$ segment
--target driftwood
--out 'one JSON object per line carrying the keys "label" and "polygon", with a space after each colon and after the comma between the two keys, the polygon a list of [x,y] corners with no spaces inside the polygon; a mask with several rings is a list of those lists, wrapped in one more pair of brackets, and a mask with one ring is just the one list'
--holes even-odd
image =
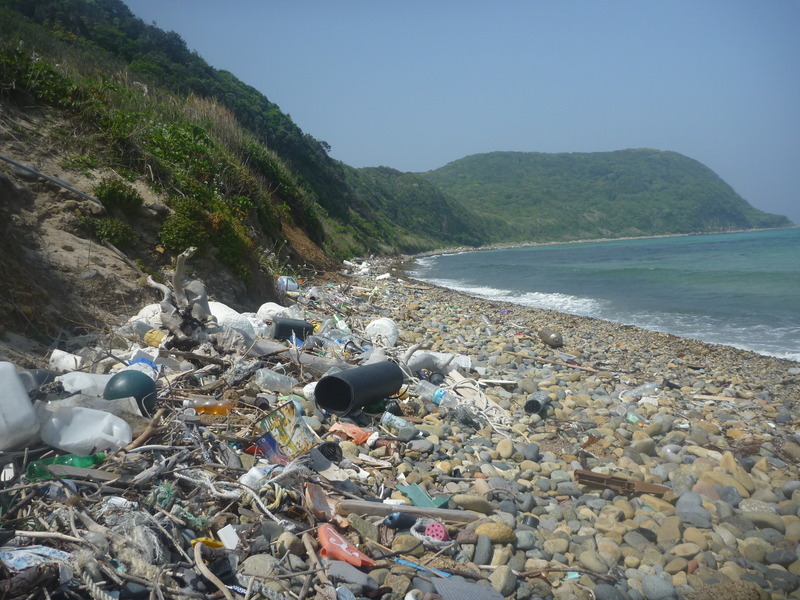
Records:
{"label": "driftwood", "polygon": [[479,519],[485,516],[473,511],[426,507],[420,507],[408,505],[399,506],[361,500],[342,500],[336,502],[334,510],[337,514],[345,516],[354,513],[375,516],[387,516],[394,512],[402,512],[414,516],[431,518],[446,521],[467,523]]}
{"label": "driftwood", "polygon": [[53,563],[44,563],[27,569],[8,579],[0,581],[0,597],[5,598],[22,598],[37,590],[46,589],[57,584],[59,576],[59,569],[57,564]]}

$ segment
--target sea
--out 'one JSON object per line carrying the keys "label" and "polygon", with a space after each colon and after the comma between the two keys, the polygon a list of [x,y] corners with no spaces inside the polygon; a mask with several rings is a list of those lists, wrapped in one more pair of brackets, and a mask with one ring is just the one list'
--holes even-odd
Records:
{"label": "sea", "polygon": [[729,233],[564,243],[419,256],[408,271],[411,277],[478,297],[606,320],[717,344],[722,344],[762,354],[800,362],[800,228]]}

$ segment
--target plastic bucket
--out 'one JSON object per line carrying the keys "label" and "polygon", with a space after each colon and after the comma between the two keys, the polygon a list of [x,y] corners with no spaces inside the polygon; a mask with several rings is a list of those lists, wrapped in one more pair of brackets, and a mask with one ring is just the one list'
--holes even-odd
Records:
{"label": "plastic bucket", "polygon": [[275,317],[272,322],[270,334],[273,339],[284,340],[290,339],[293,335],[298,339],[305,340],[306,336],[311,335],[314,330],[314,324],[303,320],[283,317]]}
{"label": "plastic bucket", "polygon": [[318,407],[330,413],[340,416],[344,416],[355,410],[396,393],[402,387],[404,376],[403,372],[397,364],[389,361],[385,361],[345,370],[323,377],[317,384],[314,391],[315,400]]}

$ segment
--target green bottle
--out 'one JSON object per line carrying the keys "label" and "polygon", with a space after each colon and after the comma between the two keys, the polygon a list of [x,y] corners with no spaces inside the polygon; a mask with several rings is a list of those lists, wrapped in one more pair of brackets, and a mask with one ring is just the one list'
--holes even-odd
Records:
{"label": "green bottle", "polygon": [[92,467],[100,464],[106,459],[106,454],[102,452],[87,456],[81,456],[70,454],[47,458],[29,463],[26,472],[27,478],[31,480],[40,479],[51,479],[52,475],[45,470],[42,465],[65,465],[79,467]]}

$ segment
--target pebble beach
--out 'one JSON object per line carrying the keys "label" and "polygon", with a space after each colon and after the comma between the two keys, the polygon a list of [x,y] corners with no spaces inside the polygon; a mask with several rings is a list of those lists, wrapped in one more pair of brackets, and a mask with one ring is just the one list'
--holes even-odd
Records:
{"label": "pebble beach", "polygon": [[[321,411],[312,398],[319,375],[286,360],[291,352],[269,353],[271,367],[298,378],[293,390],[305,422],[322,440],[334,441],[341,453],[332,464],[305,466],[254,493],[227,487],[256,464],[235,442],[263,413],[253,416],[257,399],[279,403],[242,380],[225,391],[236,408],[227,416],[208,415],[188,426],[178,376],[160,396],[160,427],[105,461],[99,482],[64,493],[82,500],[37,495],[47,483],[13,482],[21,496],[3,517],[15,525],[21,546],[32,514],[82,547],[82,571],[96,574],[94,588],[87,582],[79,597],[96,597],[97,580],[123,598],[153,597],[381,598],[385,600],[542,599],[627,600],[800,598],[800,437],[797,433],[800,368],[798,363],[589,318],[473,298],[407,278],[399,261],[373,260],[316,283],[317,299],[310,302],[303,289],[281,304],[298,303],[307,318],[318,322],[338,313],[358,338],[375,319],[389,319],[397,326],[397,343],[381,350],[389,360],[408,365],[414,356],[428,353],[436,368],[409,372],[397,399],[399,421],[381,421],[382,414],[365,415],[358,422]],[[326,556],[315,540],[322,521],[329,521],[366,560],[345,561]],[[434,541],[405,527],[387,527],[386,513],[412,507],[441,525]],[[202,555],[194,542],[214,537],[227,526],[239,536],[227,554],[227,570]],[[108,514],[107,501],[112,495],[136,502],[137,528],[151,532],[151,540],[120,529],[121,499]],[[439,371],[451,402],[438,404],[418,393],[418,380]],[[331,510],[316,512],[303,485],[335,474],[341,481],[324,489]],[[116,545],[121,531],[151,550],[150,564],[141,564]],[[319,522],[313,528],[298,522],[309,506]],[[363,357],[344,353],[344,360],[357,369]],[[371,438],[343,434],[351,424]],[[215,583],[200,566],[206,562],[219,577]],[[68,509],[83,516],[69,527]],[[349,498],[357,505],[341,509]]]}
{"label": "pebble beach", "polygon": [[[480,381],[483,392],[512,418],[510,430],[468,429],[433,412],[422,417],[421,429],[427,433],[418,450],[406,454],[397,471],[434,494],[445,493],[456,503],[475,502],[487,516],[458,532],[462,545],[457,559],[493,567],[488,579],[503,596],[518,598],[721,598],[800,598],[800,491],[797,410],[800,364],[604,321],[477,299],[414,281],[390,280],[385,283],[404,343],[428,343],[432,349],[471,357],[471,377]],[[667,487],[664,494],[631,494],[577,483],[578,469],[620,476]],[[526,414],[525,401],[544,391],[552,403],[540,414]],[[542,341],[541,330],[558,333],[564,344],[555,349]],[[658,384],[657,390],[638,400],[630,391],[648,382]],[[528,514],[539,520],[535,527],[526,524]]]}

